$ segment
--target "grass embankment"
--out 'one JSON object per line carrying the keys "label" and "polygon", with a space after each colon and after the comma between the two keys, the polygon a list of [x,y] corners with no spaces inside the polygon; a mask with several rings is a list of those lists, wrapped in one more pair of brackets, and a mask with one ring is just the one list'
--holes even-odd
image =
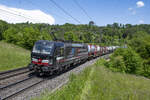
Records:
{"label": "grass embankment", "polygon": [[29,63],[30,59],[30,51],[24,49],[20,47],[16,46],[12,44],[4,43],[6,42],[1,41],[0,44],[0,71],[4,71],[13,69],[15,68],[24,67]]}
{"label": "grass embankment", "polygon": [[125,74],[117,72],[113,72],[108,69],[105,67],[103,65],[102,61],[99,60],[96,64],[86,69],[81,73],[78,75],[72,75],[71,74],[69,83],[65,86],[58,90],[53,93],[45,93],[39,98],[35,98],[35,100],[39,99],[40,100],[149,100],[150,96],[150,80],[146,78],[133,75]]}

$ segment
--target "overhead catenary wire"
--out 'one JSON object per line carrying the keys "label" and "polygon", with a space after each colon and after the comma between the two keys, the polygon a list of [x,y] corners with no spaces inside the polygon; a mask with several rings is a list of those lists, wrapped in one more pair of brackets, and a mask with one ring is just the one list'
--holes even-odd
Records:
{"label": "overhead catenary wire", "polygon": [[[51,11],[50,13],[51,13],[56,16],[60,18],[62,18],[68,21],[70,21],[70,20],[57,14]],[[24,0],[29,3],[35,7],[39,7],[41,5],[36,4],[35,5],[32,1],[28,0]]]}
{"label": "overhead catenary wire", "polygon": [[72,19],[80,24],[82,23],[74,17],[64,9],[57,3],[53,0],[48,0],[54,4],[67,15],[71,17]]}
{"label": "overhead catenary wire", "polygon": [[2,9],[0,9],[1,11],[6,12],[13,15],[18,16],[24,18],[29,20],[27,21],[32,20],[36,21],[34,20],[36,19],[29,18],[25,16],[19,15],[21,14],[16,14],[6,10]]}
{"label": "overhead catenary wire", "polygon": [[78,0],[73,0],[76,5],[81,9],[88,18],[92,21],[92,17],[90,17],[88,13],[86,11],[77,1]]}

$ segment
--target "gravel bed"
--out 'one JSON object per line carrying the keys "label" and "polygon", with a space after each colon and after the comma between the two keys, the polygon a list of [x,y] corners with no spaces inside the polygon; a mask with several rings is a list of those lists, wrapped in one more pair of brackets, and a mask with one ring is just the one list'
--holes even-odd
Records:
{"label": "gravel bed", "polygon": [[96,59],[92,60],[89,61],[83,64],[78,66],[79,67],[76,67],[73,69],[67,72],[55,77],[51,79],[49,79],[33,87],[26,91],[25,91],[13,98],[10,99],[13,100],[29,100],[34,97],[40,96],[41,93],[45,92],[45,90],[48,90],[49,92],[53,92],[57,89],[65,84],[66,84],[69,79],[69,75],[72,73],[78,74],[79,73],[82,71],[83,71],[84,68],[88,67],[88,66],[93,64],[95,63],[97,59],[102,58],[107,58],[108,56],[107,54],[106,56],[100,57]]}

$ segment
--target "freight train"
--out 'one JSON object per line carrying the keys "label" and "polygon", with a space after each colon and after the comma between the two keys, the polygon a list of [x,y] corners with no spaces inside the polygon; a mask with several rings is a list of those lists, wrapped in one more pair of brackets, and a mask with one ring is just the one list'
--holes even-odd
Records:
{"label": "freight train", "polygon": [[31,62],[29,65],[29,70],[33,70],[35,72],[39,75],[41,75],[46,74],[51,75],[55,73],[59,73],[62,71],[67,69],[71,66],[81,63],[86,62],[86,61],[112,52],[119,46],[100,47],[102,46],[95,45],[91,45],[84,43],[73,43],[69,42],[53,41],[44,40],[40,40],[35,43],[31,53]]}

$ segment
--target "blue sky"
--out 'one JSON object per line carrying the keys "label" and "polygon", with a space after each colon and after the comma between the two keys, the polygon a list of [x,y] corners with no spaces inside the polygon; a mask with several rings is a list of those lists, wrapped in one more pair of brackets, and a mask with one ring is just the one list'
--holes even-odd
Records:
{"label": "blue sky", "polygon": [[[133,24],[138,24],[142,23],[146,24],[150,24],[150,0],[78,0],[77,1],[86,11],[90,17],[92,17],[93,20],[96,24],[97,25],[101,26],[114,23],[115,22],[121,23],[124,24],[128,23]],[[55,24],[61,24],[68,23],[79,24],[67,15],[65,14],[51,2],[49,1],[51,0],[0,0],[0,4],[8,7],[19,8],[27,10],[33,10],[38,9],[45,13],[50,14],[55,20]],[[90,20],[83,12],[74,2],[73,0],[54,0],[69,13],[74,17],[79,20],[82,24],[87,24]],[[137,5],[137,3],[138,1],[142,1],[144,5],[141,4]]]}

